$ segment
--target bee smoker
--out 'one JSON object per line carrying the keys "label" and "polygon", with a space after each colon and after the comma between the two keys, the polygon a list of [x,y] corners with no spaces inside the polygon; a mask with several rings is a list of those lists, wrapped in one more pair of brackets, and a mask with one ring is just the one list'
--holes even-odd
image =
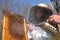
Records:
{"label": "bee smoker", "polygon": [[58,31],[58,29],[49,23],[47,22],[40,22],[42,23],[38,24],[38,26],[45,30],[47,32],[53,35],[56,35]]}

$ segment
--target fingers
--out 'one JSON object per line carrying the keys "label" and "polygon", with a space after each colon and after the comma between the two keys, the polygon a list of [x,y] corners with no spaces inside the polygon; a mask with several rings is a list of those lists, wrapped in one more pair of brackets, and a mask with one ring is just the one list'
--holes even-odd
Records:
{"label": "fingers", "polygon": [[47,19],[47,23],[48,21],[56,23],[60,23],[60,15],[52,15],[48,18],[50,19]]}
{"label": "fingers", "polygon": [[51,21],[51,23],[54,19],[54,16],[53,15],[51,16],[47,19],[47,22]]}

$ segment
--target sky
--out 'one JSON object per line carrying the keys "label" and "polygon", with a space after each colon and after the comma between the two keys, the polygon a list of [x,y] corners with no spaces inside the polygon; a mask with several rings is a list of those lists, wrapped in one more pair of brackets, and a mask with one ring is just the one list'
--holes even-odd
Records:
{"label": "sky", "polygon": [[[19,4],[23,4],[24,2],[28,3],[32,6],[34,6],[40,3],[42,3],[49,4],[50,2],[50,0],[12,0],[13,4],[17,2],[16,1],[21,3]],[[5,0],[0,0],[0,6],[2,6],[3,5]],[[9,1],[10,1],[11,0],[9,0]]]}
{"label": "sky", "polygon": [[32,6],[34,6],[41,3],[49,4],[50,2],[50,0],[20,0],[20,3],[23,3],[24,1],[28,3]]}
{"label": "sky", "polygon": [[[47,6],[50,2],[50,0],[6,0],[12,3],[14,5],[12,6],[7,6],[9,7],[15,12],[19,11],[16,9],[18,9],[18,5],[15,5],[17,1],[20,5],[20,8],[23,9],[21,8],[25,6],[23,4],[25,3],[30,5],[30,7],[32,7],[38,4],[43,3],[47,4]],[[4,4],[5,0],[0,0],[0,8],[4,6],[5,2]],[[23,11],[22,9],[21,11]]]}

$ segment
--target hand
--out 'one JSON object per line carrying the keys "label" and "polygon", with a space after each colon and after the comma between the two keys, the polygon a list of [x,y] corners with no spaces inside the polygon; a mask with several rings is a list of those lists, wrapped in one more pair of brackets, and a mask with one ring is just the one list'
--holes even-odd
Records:
{"label": "hand", "polygon": [[47,21],[49,21],[55,23],[60,23],[60,15],[51,15]]}

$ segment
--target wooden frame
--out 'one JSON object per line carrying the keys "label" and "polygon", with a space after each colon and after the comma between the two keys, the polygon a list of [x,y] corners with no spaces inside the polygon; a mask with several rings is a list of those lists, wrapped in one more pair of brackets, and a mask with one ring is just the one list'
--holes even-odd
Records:
{"label": "wooden frame", "polygon": [[[3,27],[2,36],[2,40],[28,40],[26,27],[26,22],[25,18],[17,14],[13,14],[13,13],[6,10],[3,11],[3,17],[4,15],[3,20]],[[17,26],[15,26],[16,24]],[[22,24],[22,25],[21,26],[21,24]],[[19,25],[20,26],[18,26],[18,25]]]}

